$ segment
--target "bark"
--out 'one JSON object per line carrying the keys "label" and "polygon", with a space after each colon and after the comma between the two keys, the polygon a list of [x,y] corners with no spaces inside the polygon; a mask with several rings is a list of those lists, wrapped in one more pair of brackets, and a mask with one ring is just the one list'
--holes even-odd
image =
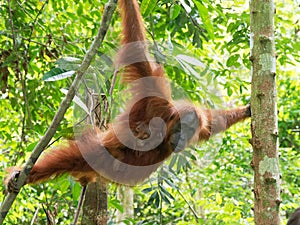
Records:
{"label": "bark", "polygon": [[252,137],[251,142],[253,149],[253,159],[251,164],[254,170],[254,195],[255,199],[254,208],[254,214],[255,224],[264,225],[280,225],[279,215],[280,195],[280,180],[279,169],[278,146],[277,111],[276,78],[276,62],[274,40],[274,14],[275,10],[273,0],[252,0],[250,4],[251,20],[250,48],[251,52],[250,60],[252,61],[252,79],[251,108],[252,118],[251,125]]}
{"label": "bark", "polygon": [[[100,177],[97,180],[97,182],[88,184],[86,191],[85,197],[84,197],[81,225],[107,225],[107,185],[105,180]],[[102,106],[107,105],[106,98],[101,98],[102,102],[100,102],[99,95],[94,93],[94,91],[90,89],[91,90],[87,90],[86,105],[90,112],[90,116],[88,117],[86,122],[101,129],[101,125],[105,115],[103,115]]]}
{"label": "bark", "polygon": [[107,189],[106,182],[99,177],[95,183],[90,183],[87,187],[87,191],[85,197],[83,206],[83,210],[81,222],[81,225],[106,225],[107,223]]}
{"label": "bark", "polygon": [[116,215],[116,219],[117,223],[119,223],[127,218],[132,218],[134,217],[134,213],[133,204],[134,206],[133,199],[133,191],[132,187],[124,186],[118,186],[117,193],[117,197],[124,210],[123,213],[119,211],[117,211]]}

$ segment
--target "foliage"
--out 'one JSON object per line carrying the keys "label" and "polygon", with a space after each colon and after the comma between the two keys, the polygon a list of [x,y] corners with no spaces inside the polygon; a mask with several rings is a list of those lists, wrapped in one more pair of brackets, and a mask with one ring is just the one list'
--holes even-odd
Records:
{"label": "foliage", "polygon": [[[0,177],[4,178],[4,168],[24,162],[50,122],[64,95],[61,89],[67,89],[72,79],[72,72],[80,62],[98,29],[105,1],[41,1],[31,0],[29,1],[7,1],[0,4],[0,78],[1,90],[0,141],[1,149],[0,162],[1,168]],[[249,103],[250,76],[249,47],[249,18],[248,5],[241,1],[180,0],[176,1],[166,0],[161,1],[143,0],[141,6],[151,44],[151,52],[157,60],[163,63],[167,73],[171,80],[175,98],[186,97],[206,107],[223,107]],[[253,205],[251,159],[251,148],[247,140],[250,136],[249,122],[245,122],[204,145],[189,149],[172,158],[155,174],[146,182],[135,188],[135,216],[123,222],[126,224],[253,224],[253,217],[251,209]],[[300,85],[296,72],[299,67],[299,16],[296,12],[295,2],[290,0],[285,4],[277,2],[276,30],[278,59],[278,100],[282,182],[282,220],[286,222],[286,215],[299,205],[300,168],[299,159],[299,100]],[[70,178],[65,176],[52,182],[23,188],[7,218],[7,224],[45,224],[48,216],[55,218],[57,224],[71,224],[81,187]],[[85,81],[89,86],[106,95],[113,102],[112,115],[116,114],[125,100],[121,94],[122,88],[117,81],[113,96],[108,96],[113,72],[112,63],[118,44],[120,28],[119,16],[115,15],[111,28]],[[54,139],[73,135],[73,124],[78,122],[78,103],[75,99],[74,107],[69,110]],[[122,211],[122,207],[114,195],[115,186],[111,185],[109,198],[110,224],[115,224],[114,210]],[[80,89],[77,96],[83,97]],[[0,186],[1,194],[4,188]]]}

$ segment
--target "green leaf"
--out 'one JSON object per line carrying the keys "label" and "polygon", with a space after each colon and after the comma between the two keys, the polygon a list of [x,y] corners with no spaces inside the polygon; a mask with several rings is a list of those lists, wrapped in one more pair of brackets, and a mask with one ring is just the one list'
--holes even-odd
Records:
{"label": "green leaf", "polygon": [[43,76],[43,80],[47,82],[51,81],[55,81],[65,79],[74,75],[75,73],[75,71],[71,70],[72,71],[67,71],[63,69],[58,68],[54,68],[52,69]]}
{"label": "green leaf", "polygon": [[203,64],[201,61],[194,57],[187,55],[182,54],[178,54],[177,57],[186,62],[193,65],[205,68],[204,62]]}
{"label": "green leaf", "polygon": [[216,203],[220,205],[222,204],[222,195],[221,197],[220,193],[216,193]]}
{"label": "green leaf", "polygon": [[235,54],[233,55],[231,55],[228,59],[226,63],[226,66],[229,67],[233,66],[237,66],[240,64],[238,63],[237,62],[239,58],[239,55]]}
{"label": "green leaf", "polygon": [[193,44],[196,46],[200,48],[202,48],[202,39],[200,38],[200,34],[199,30],[195,30],[193,34]]}
{"label": "green leaf", "polygon": [[166,190],[164,186],[160,185],[160,187],[161,193],[162,193],[168,197],[169,198],[173,200],[175,200],[175,199],[171,193]]}
{"label": "green leaf", "polygon": [[174,189],[176,189],[177,191],[178,188],[174,182],[172,181],[174,180],[168,179],[164,179],[164,180],[168,185]]}
{"label": "green leaf", "polygon": [[205,27],[208,33],[212,40],[214,37],[214,30],[213,25],[211,21],[211,17],[210,17],[208,9],[200,2],[196,1],[193,3],[195,3],[198,9],[200,16]]}
{"label": "green leaf", "polygon": [[73,57],[64,57],[59,59],[54,63],[58,66],[55,67],[68,71],[73,70],[77,70],[79,67],[81,63],[81,59]]}
{"label": "green leaf", "polygon": [[176,4],[173,4],[170,9],[170,19],[173,20],[177,18],[180,13],[181,9],[180,5]]}
{"label": "green leaf", "polygon": [[74,57],[61,57],[63,58],[59,58],[55,63],[59,65],[66,64],[66,63],[69,64],[79,64],[81,63],[81,59]]}
{"label": "green leaf", "polygon": [[78,199],[80,195],[82,187],[81,187],[79,183],[76,182],[72,188],[72,193],[73,199]]}
{"label": "green leaf", "polygon": [[161,197],[164,202],[170,205],[171,203],[167,196],[162,192],[160,192]]}
{"label": "green leaf", "polygon": [[70,183],[68,179],[63,179],[63,180],[58,182],[58,186],[60,187],[58,187],[61,191],[63,193],[67,192],[68,188],[69,190],[70,184]]}
{"label": "green leaf", "polygon": [[32,151],[38,142],[35,142],[31,143],[27,146],[26,151],[31,152],[32,152]]}
{"label": "green leaf", "polygon": [[117,209],[122,213],[124,212],[124,209],[118,200],[115,199],[111,200],[111,198],[108,202],[109,209],[111,205],[112,206]]}
{"label": "green leaf", "polygon": [[197,160],[197,158],[189,151],[183,151],[180,153],[192,159],[193,160]]}
{"label": "green leaf", "polygon": [[143,15],[144,16],[146,17],[147,16],[152,12],[155,7],[157,3],[157,0],[143,0],[141,6],[141,11]]}
{"label": "green leaf", "polygon": [[157,191],[155,191],[150,197],[148,201],[149,206],[150,205],[154,203],[157,208],[159,206],[160,198],[159,200],[159,195]]}
{"label": "green leaf", "polygon": [[231,96],[233,93],[233,91],[231,87],[229,85],[227,88],[227,92],[228,96]]}
{"label": "green leaf", "polygon": [[[86,115],[90,115],[90,113],[87,106],[86,105],[79,97],[75,95],[73,99],[74,104],[75,103],[82,109],[88,114]],[[68,92],[68,90],[61,88],[63,89],[60,89],[62,93],[64,93],[66,96]]]}
{"label": "green leaf", "polygon": [[188,165],[188,161],[186,159],[183,155],[179,155],[177,166],[177,171],[179,171],[183,168]]}
{"label": "green leaf", "polygon": [[189,65],[191,63],[185,60],[187,59],[183,58],[182,59],[182,55],[179,55],[175,57],[175,58],[183,69],[184,69],[185,73],[186,73],[193,76],[197,79],[201,78],[200,77],[199,74],[193,67]]}
{"label": "green leaf", "polygon": [[170,163],[169,164],[169,168],[172,169],[176,163],[178,158],[178,154],[177,154],[173,155],[173,157],[171,159]]}
{"label": "green leaf", "polygon": [[148,187],[150,188],[146,188],[141,191],[146,194],[147,193],[152,192],[150,191],[154,190],[154,187]]}
{"label": "green leaf", "polygon": [[83,13],[83,5],[81,4],[79,4],[77,11],[78,16],[79,15],[82,15]]}

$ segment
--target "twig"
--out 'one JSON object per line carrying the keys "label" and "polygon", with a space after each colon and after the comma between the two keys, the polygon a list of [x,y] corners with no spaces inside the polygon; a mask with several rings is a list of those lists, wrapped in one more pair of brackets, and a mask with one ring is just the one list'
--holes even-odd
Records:
{"label": "twig", "polygon": [[[117,0],[110,0],[106,3],[104,12],[100,26],[100,28],[90,48],[86,54],[74,80],[67,94],[61,103],[59,108],[49,127],[43,136],[35,147],[31,155],[27,161],[23,169],[20,174],[16,186],[19,190],[25,183],[27,177],[38,158],[48,144],[55,133],[59,125],[63,118],[65,113],[69,107],[76,92],[80,85],[80,82],[83,76],[90,65],[92,60],[100,47],[105,36],[107,32],[111,19],[116,7]],[[2,204],[0,210],[0,225],[2,224],[18,193],[9,193]]]}
{"label": "twig", "polygon": [[[111,108],[114,102],[113,93],[113,92],[116,82],[117,76],[119,72],[119,68],[118,68],[116,69],[115,69],[112,80],[111,86],[109,90],[109,94],[111,99],[110,100],[110,106]],[[110,109],[110,112],[108,114],[108,121],[110,120],[112,111]],[[106,107],[105,112],[107,113],[109,109],[110,108]]]}
{"label": "twig", "polygon": [[34,225],[35,221],[37,218],[40,207],[41,206],[38,206],[35,212],[31,221],[30,225]]}
{"label": "twig", "polygon": [[187,200],[183,194],[178,188],[177,190],[178,192],[184,200],[188,205],[196,220],[198,223],[199,218],[200,218],[197,214],[197,213],[193,207]]}
{"label": "twig", "polygon": [[203,34],[207,32],[204,28],[202,28],[199,24],[186,9],[181,3],[180,5],[186,13],[187,15],[190,19],[194,26],[195,26],[199,29],[201,37],[202,36],[207,42],[208,40],[208,38]]}
{"label": "twig", "polygon": [[85,197],[87,186],[85,186],[87,185],[83,186],[81,192],[80,197],[76,211],[75,217],[74,218],[73,225],[77,225],[78,220],[80,213],[83,202],[84,197]]}
{"label": "twig", "polygon": [[117,76],[119,72],[119,69],[116,69],[114,72],[112,81],[111,86],[109,91],[109,95],[111,96],[112,99],[113,90],[115,86]]}
{"label": "twig", "polygon": [[12,35],[13,43],[14,51],[17,51],[17,45],[15,32],[14,28],[13,17],[12,13],[11,4],[10,0],[8,0],[8,4],[9,16],[9,20],[12,31]]}
{"label": "twig", "polygon": [[20,149],[24,140],[25,136],[26,116],[26,111],[28,114],[28,121],[30,121],[30,112],[28,106],[27,95],[26,93],[25,82],[23,78],[23,75],[21,71],[20,64],[20,56],[18,52],[18,46],[17,37],[14,26],[13,16],[13,12],[11,6],[11,1],[9,0],[8,1],[9,21],[11,28],[12,37],[11,37],[13,41],[13,50],[16,56],[15,62],[16,66],[15,73],[16,73],[16,77],[21,80],[22,91],[24,98],[24,104],[23,111],[24,115],[23,116],[22,123],[21,136],[20,141],[18,145],[20,147],[17,149]]}

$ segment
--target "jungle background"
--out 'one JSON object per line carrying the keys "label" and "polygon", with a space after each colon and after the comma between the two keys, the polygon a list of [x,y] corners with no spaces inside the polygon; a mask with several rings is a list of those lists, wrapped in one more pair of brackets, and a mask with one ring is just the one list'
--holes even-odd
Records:
{"label": "jungle background", "polygon": [[[0,84],[1,90],[0,113],[0,177],[3,181],[6,167],[23,164],[49,125],[73,78],[73,72],[80,63],[98,30],[106,1],[42,1],[30,0],[0,2]],[[156,60],[162,62],[175,90],[174,98],[186,97],[202,107],[223,108],[247,104],[250,100],[250,60],[249,2],[238,1],[181,0],[177,1],[165,0],[161,1],[145,0],[141,2],[141,9],[151,46],[151,51]],[[171,158],[154,174],[146,182],[134,187],[134,217],[124,219],[123,224],[253,224],[253,172],[250,165],[252,157],[252,149],[249,143],[250,135],[250,121],[247,120],[213,139],[208,143],[189,148]],[[300,1],[283,0],[276,2],[275,28],[277,60],[277,75],[280,159],[282,182],[282,197],[281,212],[282,224],[286,224],[287,218],[294,209],[300,206],[300,118],[300,76]],[[6,219],[6,224],[46,224],[48,215],[53,216],[57,224],[70,224],[74,216],[81,187],[68,176],[64,176],[55,180],[38,185],[28,186],[23,188]],[[112,97],[109,92],[114,71],[113,58],[119,46],[120,34],[120,16],[115,13],[107,36],[86,76],[85,83],[105,96],[111,103],[109,112],[112,120],[125,101],[121,94],[122,88],[117,80]],[[68,111],[53,140],[52,147],[60,143],[74,132],[73,126],[83,121],[77,111],[83,106],[77,100]],[[108,224],[118,224],[117,215],[125,210],[116,194],[117,185],[109,183],[108,208]],[[4,186],[0,185],[0,202],[4,199]],[[99,83],[92,82],[88,77],[96,78]]]}

